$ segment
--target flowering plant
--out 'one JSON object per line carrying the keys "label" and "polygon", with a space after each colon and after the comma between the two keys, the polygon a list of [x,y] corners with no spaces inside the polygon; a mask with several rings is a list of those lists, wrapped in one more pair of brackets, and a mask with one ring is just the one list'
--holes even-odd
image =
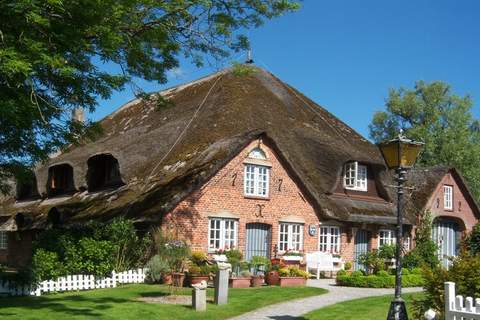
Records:
{"label": "flowering plant", "polygon": [[289,250],[288,250],[282,255],[285,256],[299,256],[303,257],[303,253],[301,252]]}
{"label": "flowering plant", "polygon": [[186,260],[187,260],[190,254],[190,250],[188,246],[184,241],[180,240],[171,240],[164,243],[164,244],[160,249],[160,253],[166,260],[170,268],[171,272],[182,272],[184,268]]}

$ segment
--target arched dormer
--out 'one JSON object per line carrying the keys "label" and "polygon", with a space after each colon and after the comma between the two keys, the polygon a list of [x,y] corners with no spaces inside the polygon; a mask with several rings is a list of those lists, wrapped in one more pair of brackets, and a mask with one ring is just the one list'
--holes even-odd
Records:
{"label": "arched dormer", "polygon": [[18,201],[29,200],[33,200],[39,198],[39,193],[37,187],[37,182],[36,177],[33,171],[27,171],[24,177],[17,179],[16,188],[16,198]]}
{"label": "arched dormer", "polygon": [[87,176],[87,183],[89,192],[96,191],[108,188],[118,187],[124,184],[121,178],[119,163],[117,159],[110,154],[101,154],[90,157],[87,162],[88,167]]}
{"label": "arched dormer", "polygon": [[49,168],[48,172],[47,189],[47,193],[49,197],[61,195],[70,193],[75,191],[73,172],[72,166],[68,164],[58,164],[60,165],[55,165]]}

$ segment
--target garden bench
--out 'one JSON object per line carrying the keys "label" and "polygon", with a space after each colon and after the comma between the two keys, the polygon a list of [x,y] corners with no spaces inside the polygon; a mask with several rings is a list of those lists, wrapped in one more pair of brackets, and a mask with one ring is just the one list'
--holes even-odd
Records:
{"label": "garden bench", "polygon": [[332,254],[318,251],[316,252],[306,253],[306,267],[308,272],[315,269],[316,279],[320,279],[320,272],[331,272],[335,271],[334,260]]}

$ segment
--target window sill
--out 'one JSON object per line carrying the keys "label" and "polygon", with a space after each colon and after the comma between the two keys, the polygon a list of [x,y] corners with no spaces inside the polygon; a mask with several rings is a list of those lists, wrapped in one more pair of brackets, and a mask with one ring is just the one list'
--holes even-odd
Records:
{"label": "window sill", "polygon": [[355,191],[364,192],[368,192],[368,189],[352,188],[344,187],[345,190]]}
{"label": "window sill", "polygon": [[245,200],[246,199],[259,200],[264,200],[269,201],[270,199],[270,197],[268,196],[264,197],[264,196],[246,195],[244,195]]}

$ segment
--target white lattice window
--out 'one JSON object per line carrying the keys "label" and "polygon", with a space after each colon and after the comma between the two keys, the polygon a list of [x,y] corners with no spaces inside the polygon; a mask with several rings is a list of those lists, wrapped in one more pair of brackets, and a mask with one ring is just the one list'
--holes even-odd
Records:
{"label": "white lattice window", "polygon": [[4,231],[0,231],[0,249],[4,249],[2,250],[8,249],[8,233]]}
{"label": "white lattice window", "polygon": [[208,241],[209,245],[209,251],[221,250],[229,249],[233,248],[237,246],[237,234],[238,224],[236,220],[231,219],[211,218],[209,221]]}
{"label": "white lattice window", "polygon": [[397,242],[396,241],[395,231],[390,229],[381,229],[383,230],[379,230],[379,247],[381,247],[383,245],[393,245]]}
{"label": "white lattice window", "polygon": [[336,226],[320,226],[319,233],[319,251],[333,253],[340,253],[340,228]]}
{"label": "white lattice window", "polygon": [[294,251],[301,251],[303,248],[303,224],[285,223],[279,223],[279,251],[284,252],[289,250]]}
{"label": "white lattice window", "polygon": [[350,162],[345,165],[344,170],[344,187],[347,189],[363,191],[367,191],[367,166],[358,164],[358,162]]}
{"label": "white lattice window", "polygon": [[453,209],[453,188],[454,187],[445,185],[443,186],[444,196],[444,209],[451,210]]}
{"label": "white lattice window", "polygon": [[265,166],[248,164],[245,165],[244,184],[244,191],[245,195],[254,196],[264,197],[268,197],[269,185],[269,168]]}

